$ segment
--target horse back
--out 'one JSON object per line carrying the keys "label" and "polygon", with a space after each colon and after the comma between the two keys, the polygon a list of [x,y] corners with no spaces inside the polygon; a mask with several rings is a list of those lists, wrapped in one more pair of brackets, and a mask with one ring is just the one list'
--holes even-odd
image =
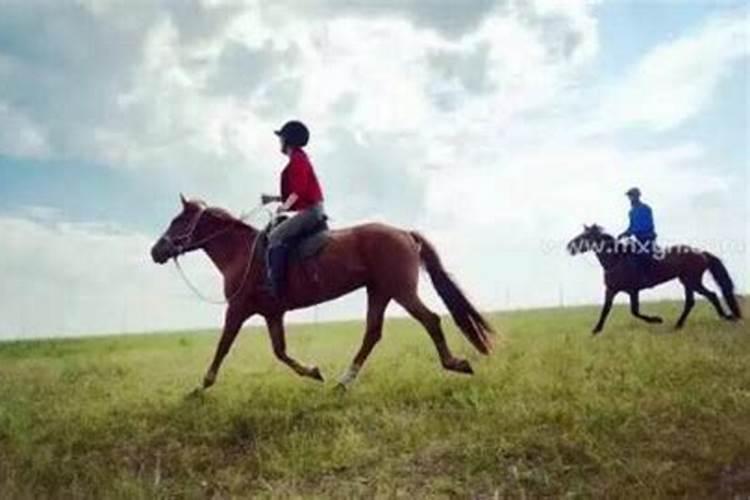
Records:
{"label": "horse back", "polygon": [[291,264],[288,275],[288,289],[292,305],[296,307],[303,307],[335,298],[365,286],[382,284],[386,286],[389,275],[412,276],[415,283],[418,276],[419,262],[418,246],[408,231],[380,223],[366,223],[345,228],[329,230],[328,242],[317,255]]}

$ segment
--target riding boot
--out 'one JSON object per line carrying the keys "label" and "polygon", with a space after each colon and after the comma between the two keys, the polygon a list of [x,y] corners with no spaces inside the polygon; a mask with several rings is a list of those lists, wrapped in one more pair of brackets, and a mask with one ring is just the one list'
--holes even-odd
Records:
{"label": "riding boot", "polygon": [[268,280],[271,292],[276,298],[281,298],[283,294],[285,285],[288,247],[284,244],[268,248],[267,257]]}

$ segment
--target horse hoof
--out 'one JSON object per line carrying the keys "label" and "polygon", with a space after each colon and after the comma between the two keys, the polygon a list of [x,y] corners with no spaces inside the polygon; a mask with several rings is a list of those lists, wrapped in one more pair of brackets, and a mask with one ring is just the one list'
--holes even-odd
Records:
{"label": "horse hoof", "polygon": [[472,375],[475,374],[470,364],[467,360],[461,359],[457,360],[446,367],[447,369],[461,373]]}
{"label": "horse hoof", "polygon": [[205,394],[205,389],[200,387],[199,387],[189,392],[184,396],[184,400],[187,401],[195,400],[203,398]]}
{"label": "horse hoof", "polygon": [[660,317],[652,317],[650,320],[651,323],[659,324],[663,323],[663,319]]}
{"label": "horse hoof", "polygon": [[594,328],[591,333],[592,333],[593,337],[594,336],[598,335],[602,330],[601,328]]}
{"label": "horse hoof", "polygon": [[324,378],[318,367],[314,367],[311,371],[309,376],[312,378],[321,382],[324,382]]}
{"label": "horse hoof", "polygon": [[348,386],[340,382],[335,385],[333,389],[334,393],[341,394],[345,394],[348,390]]}

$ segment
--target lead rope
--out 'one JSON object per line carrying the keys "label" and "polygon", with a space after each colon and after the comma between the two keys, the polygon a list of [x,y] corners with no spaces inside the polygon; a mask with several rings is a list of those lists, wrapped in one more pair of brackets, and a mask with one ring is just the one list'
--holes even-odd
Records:
{"label": "lead rope", "polygon": [[[242,281],[238,287],[228,298],[222,299],[213,299],[203,294],[189,279],[182,268],[178,259],[179,255],[173,259],[176,267],[180,275],[185,283],[198,298],[205,302],[216,305],[222,305],[230,303],[233,299],[237,297],[246,284],[250,273],[255,256],[255,252],[258,240],[260,236],[260,231],[254,239],[252,246],[248,245],[249,249],[249,255],[248,262],[246,266]],[[242,214],[239,219],[242,221],[246,221],[264,209],[271,218],[273,213],[262,203],[246,213]]]}

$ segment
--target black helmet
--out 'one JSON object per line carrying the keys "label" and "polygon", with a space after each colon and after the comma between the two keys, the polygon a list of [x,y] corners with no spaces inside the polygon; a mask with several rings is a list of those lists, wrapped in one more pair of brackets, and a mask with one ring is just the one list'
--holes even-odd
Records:
{"label": "black helmet", "polygon": [[293,120],[284,124],[281,129],[274,132],[278,136],[282,137],[286,144],[293,147],[302,147],[308,144],[310,134],[308,129],[301,121]]}
{"label": "black helmet", "polygon": [[640,197],[641,195],[639,188],[635,187],[633,187],[626,192],[626,195],[630,197]]}

